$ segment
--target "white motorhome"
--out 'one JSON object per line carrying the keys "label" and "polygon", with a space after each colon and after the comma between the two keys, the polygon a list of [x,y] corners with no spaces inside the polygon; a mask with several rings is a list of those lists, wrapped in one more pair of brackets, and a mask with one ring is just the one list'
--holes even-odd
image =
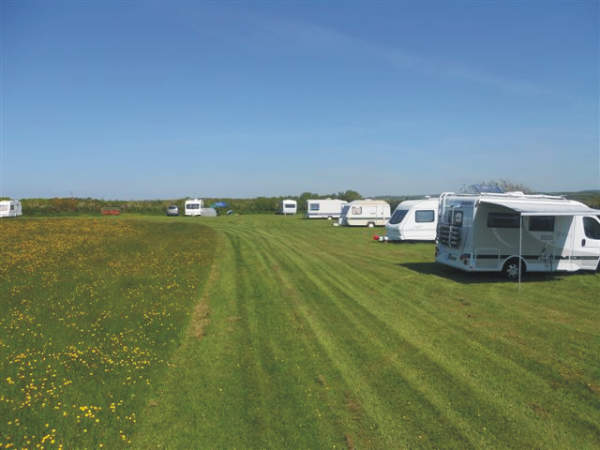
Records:
{"label": "white motorhome", "polygon": [[509,279],[520,279],[524,272],[536,272],[598,270],[600,257],[600,210],[595,210],[579,202],[557,196],[527,195],[520,192],[510,192],[503,194],[464,194],[444,193],[440,198],[436,249],[435,256],[437,262],[467,271],[503,271]]}
{"label": "white motorhome", "polygon": [[379,226],[384,226],[390,217],[390,206],[387,202],[380,200],[364,199],[366,200],[356,200],[344,206],[338,222],[339,225],[352,226],[366,226],[370,227]]}
{"label": "white motorhome", "polygon": [[184,212],[184,216],[202,216],[203,200],[195,198],[196,199],[189,199],[185,201]]}
{"label": "white motorhome", "polygon": [[22,206],[19,200],[2,200],[0,203],[0,217],[14,217],[22,215]]}
{"label": "white motorhome", "polygon": [[378,241],[434,241],[436,237],[437,217],[439,206],[439,198],[431,198],[427,198],[418,200],[407,200],[402,202],[397,206],[388,222],[386,224],[386,235],[378,237]]}
{"label": "white motorhome", "polygon": [[295,200],[289,199],[285,199],[282,201],[280,213],[284,215],[293,215],[297,213],[297,201]]}
{"label": "white motorhome", "polygon": [[325,218],[329,220],[334,218],[338,219],[340,217],[343,206],[349,203],[343,200],[326,198],[328,199],[311,199],[307,200],[307,218]]}

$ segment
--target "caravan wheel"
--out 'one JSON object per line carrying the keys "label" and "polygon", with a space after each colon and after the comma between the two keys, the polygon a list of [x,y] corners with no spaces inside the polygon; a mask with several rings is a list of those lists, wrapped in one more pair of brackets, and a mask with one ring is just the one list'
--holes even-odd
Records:
{"label": "caravan wheel", "polygon": [[372,222],[369,222],[367,226],[370,228],[372,228],[376,225]]}
{"label": "caravan wheel", "polygon": [[[519,279],[519,258],[512,258],[505,263],[503,268],[503,272],[507,278],[507,279],[511,281],[515,281]],[[525,263],[524,261],[521,261],[521,276],[522,278],[526,270]]]}

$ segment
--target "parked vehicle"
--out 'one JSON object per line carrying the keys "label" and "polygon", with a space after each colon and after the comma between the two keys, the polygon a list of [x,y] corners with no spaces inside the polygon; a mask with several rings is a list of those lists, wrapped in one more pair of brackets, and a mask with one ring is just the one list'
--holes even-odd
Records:
{"label": "parked vehicle", "polygon": [[293,215],[297,213],[297,202],[296,200],[288,199],[284,199],[281,204],[281,206],[280,213],[284,215]]}
{"label": "parked vehicle", "polygon": [[409,200],[401,202],[396,208],[390,219],[386,224],[386,236],[377,236],[377,240],[384,242],[389,241],[434,241],[436,237],[437,219],[439,204],[439,198],[428,198],[417,200]]}
{"label": "parked vehicle", "polygon": [[166,215],[169,216],[178,216],[179,214],[179,210],[177,206],[178,205],[169,205],[167,208]]}
{"label": "parked vehicle", "polygon": [[16,217],[22,215],[22,206],[20,200],[2,200],[0,203],[0,217]]}
{"label": "parked vehicle", "polygon": [[203,200],[199,199],[189,199],[185,201],[184,212],[184,216],[198,216],[202,215]]}
{"label": "parked vehicle", "polygon": [[364,200],[356,200],[344,206],[340,217],[338,221],[338,225],[351,226],[366,226],[370,227],[379,226],[384,226],[386,222],[390,219],[390,206],[386,201],[366,199]]}
{"label": "parked vehicle", "polygon": [[600,258],[600,210],[595,210],[579,202],[557,196],[527,195],[520,192],[511,192],[503,194],[464,194],[444,193],[440,198],[436,250],[436,262],[468,271],[504,272],[509,279],[520,279],[524,272],[537,272],[598,270]]}
{"label": "parked vehicle", "polygon": [[343,206],[349,203],[343,200],[329,198],[327,199],[311,199],[307,200],[307,218],[324,218],[329,220],[333,219],[337,219],[340,217]]}

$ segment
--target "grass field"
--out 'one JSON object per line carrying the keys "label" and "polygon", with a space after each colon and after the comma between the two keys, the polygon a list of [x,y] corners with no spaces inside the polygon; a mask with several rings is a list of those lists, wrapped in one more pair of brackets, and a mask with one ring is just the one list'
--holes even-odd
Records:
{"label": "grass field", "polygon": [[[277,216],[236,216],[214,218],[74,219],[2,221],[1,292],[8,292],[0,325],[0,431],[3,442],[34,447],[36,443],[70,446],[116,446],[189,448],[224,447],[351,447],[546,447],[593,448],[600,447],[600,274],[532,276],[520,287],[493,276],[460,273],[433,263],[433,244],[378,244],[369,239],[374,230],[331,227],[329,223]],[[4,249],[15,242],[7,257]]]}

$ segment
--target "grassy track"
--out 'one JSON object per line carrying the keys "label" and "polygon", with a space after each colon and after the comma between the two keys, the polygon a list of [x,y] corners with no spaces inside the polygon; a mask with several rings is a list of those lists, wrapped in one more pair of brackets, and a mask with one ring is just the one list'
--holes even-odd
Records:
{"label": "grassy track", "polygon": [[549,447],[591,448],[600,446],[600,275],[536,276],[520,287],[494,277],[464,274],[433,264],[432,244],[380,245],[369,240],[372,230],[332,228],[327,222],[312,222],[288,217],[238,216],[203,221],[218,231],[217,258],[200,304],[201,340],[196,333],[188,332],[161,387],[155,388],[143,413],[133,442],[134,446],[203,447]]}
{"label": "grassy track", "polygon": [[600,448],[600,274],[533,276],[520,287],[492,276],[460,273],[433,263],[433,244],[377,244],[370,239],[373,230],[331,227],[329,222],[277,216],[238,216],[213,218],[55,219],[2,221],[0,279],[0,443],[28,447],[88,447],[249,448],[316,448],[491,447]]}

